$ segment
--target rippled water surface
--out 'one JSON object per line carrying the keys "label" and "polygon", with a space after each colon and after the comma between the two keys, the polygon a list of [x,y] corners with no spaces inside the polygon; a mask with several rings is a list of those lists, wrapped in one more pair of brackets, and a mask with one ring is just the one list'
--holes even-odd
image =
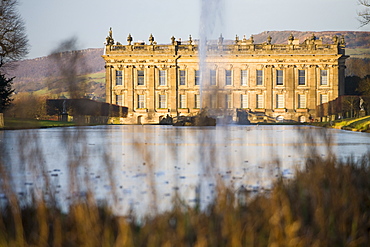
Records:
{"label": "rippled water surface", "polygon": [[[241,126],[191,127],[155,126],[115,126],[76,127],[7,131],[0,132],[1,143],[5,147],[3,157],[13,179],[16,190],[22,196],[34,191],[40,194],[55,194],[63,207],[75,198],[83,195],[88,188],[92,190],[98,199],[106,199],[119,214],[125,214],[131,209],[141,214],[148,213],[150,209],[154,211],[168,209],[176,193],[191,205],[198,199],[205,206],[213,197],[217,181],[221,181],[236,190],[242,185],[251,190],[269,189],[274,178],[279,174],[289,178],[293,175],[294,169],[302,167],[306,158],[316,152],[323,157],[328,157],[332,152],[339,158],[344,158],[349,156],[360,157],[367,152],[370,146],[370,134],[330,129],[329,130],[306,126]],[[71,179],[76,174],[77,179]]]}

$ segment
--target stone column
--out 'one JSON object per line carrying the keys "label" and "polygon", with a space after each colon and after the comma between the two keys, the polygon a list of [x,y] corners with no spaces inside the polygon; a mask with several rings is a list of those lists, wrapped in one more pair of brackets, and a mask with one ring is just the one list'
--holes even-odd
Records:
{"label": "stone column", "polygon": [[[148,92],[146,101],[147,103],[146,107],[147,107],[149,114],[150,115],[154,113],[156,108],[156,103],[158,99],[156,98],[157,96],[155,93],[155,82],[156,84],[155,75],[155,68],[153,65],[149,65],[145,70],[145,83],[147,92]],[[156,118],[155,121],[157,120]]]}
{"label": "stone column", "polygon": [[292,65],[288,65],[287,69],[286,67],[284,74],[285,73],[284,83],[285,87],[284,88],[286,92],[284,95],[285,104],[285,108],[288,109],[289,112],[293,112],[294,110],[295,95],[295,91],[297,84],[294,73],[294,66]]}
{"label": "stone column", "polygon": [[106,102],[112,104],[112,67],[111,65],[107,65],[105,66],[106,72]]}
{"label": "stone column", "polygon": [[168,103],[167,107],[171,110],[170,111],[171,116],[177,116],[177,111],[178,93],[177,84],[178,82],[177,67],[176,63],[172,65],[170,65],[170,67],[168,70],[169,75],[168,80],[169,91],[168,96]]}
{"label": "stone column", "polygon": [[310,113],[314,113],[316,112],[317,102],[317,88],[318,90],[317,66],[312,64],[308,66],[308,76],[307,81],[309,89],[306,100],[306,106],[310,111]]}
{"label": "stone column", "polygon": [[128,114],[132,113],[134,110],[134,101],[135,103],[134,96],[135,98],[133,83],[134,85],[133,70],[133,66],[126,66],[126,68],[124,70],[124,74],[125,78],[124,79],[125,87],[127,91],[127,97],[125,100],[126,105],[128,108]]}
{"label": "stone column", "polygon": [[273,74],[272,70],[273,70],[271,65],[266,65],[263,72],[264,76],[265,96],[265,108],[267,113],[267,111],[271,112],[273,108],[273,94],[274,94],[273,90],[275,86],[273,82]]}

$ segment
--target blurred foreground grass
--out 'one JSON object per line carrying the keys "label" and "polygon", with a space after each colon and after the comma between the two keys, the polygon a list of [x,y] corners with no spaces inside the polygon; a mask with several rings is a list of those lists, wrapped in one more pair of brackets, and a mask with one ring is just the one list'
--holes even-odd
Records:
{"label": "blurred foreground grass", "polygon": [[357,161],[350,158],[343,162],[332,158],[312,157],[307,161],[305,170],[296,172],[295,178],[289,181],[282,178],[277,178],[272,191],[251,196],[246,190],[242,195],[220,184],[217,187],[217,196],[211,205],[205,210],[200,210],[198,206],[189,207],[178,198],[174,198],[172,210],[142,219],[136,219],[134,215],[124,217],[114,215],[108,207],[97,203],[92,194],[88,193],[85,198],[75,201],[70,207],[68,213],[63,213],[58,207],[56,202],[40,199],[26,205],[17,199],[17,194],[8,187],[1,187],[7,190],[2,198],[0,220],[0,246],[370,246],[370,154]]}

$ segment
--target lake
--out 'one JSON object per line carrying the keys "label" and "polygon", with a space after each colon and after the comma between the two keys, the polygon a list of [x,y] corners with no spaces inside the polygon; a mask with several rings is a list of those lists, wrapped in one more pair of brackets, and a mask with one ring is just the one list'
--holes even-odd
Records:
{"label": "lake", "polygon": [[335,155],[339,160],[350,156],[356,159],[369,151],[370,143],[370,134],[306,126],[272,125],[234,125],[210,127],[180,127],[153,125],[111,125],[107,126],[72,127],[26,130],[8,130],[0,132],[0,137],[4,162],[13,182],[13,186],[21,198],[33,193],[46,196],[54,195],[64,209],[74,199],[85,196],[89,188],[98,200],[106,200],[114,209],[117,214],[126,215],[131,209],[140,215],[147,213],[162,211],[170,208],[173,197],[178,194],[188,205],[194,205],[198,200],[204,208],[214,197],[217,184],[223,183],[236,191],[242,185],[252,191],[270,190],[274,179],[280,175],[288,179],[293,176],[295,170],[304,167],[305,161],[315,153],[324,158]]}

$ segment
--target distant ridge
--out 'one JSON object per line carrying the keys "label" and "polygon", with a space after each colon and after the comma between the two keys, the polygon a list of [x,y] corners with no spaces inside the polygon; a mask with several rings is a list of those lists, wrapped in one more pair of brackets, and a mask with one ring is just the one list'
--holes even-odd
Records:
{"label": "distant ridge", "polygon": [[[14,85],[16,92],[41,92],[45,94],[50,93],[46,83],[58,75],[58,69],[53,62],[52,56],[46,56],[38,58],[22,60],[16,63],[17,65],[14,70],[9,73],[10,76],[15,76]],[[357,49],[356,52],[370,52],[370,32],[364,31],[322,31],[318,32],[304,31],[266,31],[261,33],[253,35],[255,43],[262,43],[266,42],[268,36],[272,36],[272,43],[279,44],[287,43],[288,38],[291,34],[302,42],[314,34],[317,38],[322,39],[324,43],[332,43],[332,37],[335,35],[340,36],[344,36],[347,49]],[[64,52],[59,55],[62,56],[67,56],[75,52],[81,53],[85,64],[78,69],[80,75],[99,73],[99,80],[93,81],[95,86],[89,93],[93,93],[100,98],[104,98],[104,80],[101,75],[104,71],[104,61],[101,57],[104,52],[104,48],[92,48],[88,49],[80,50],[69,52]],[[243,38],[243,34],[238,34],[239,38]],[[249,39],[250,35],[245,38]],[[99,86],[95,84],[100,84]]]}

